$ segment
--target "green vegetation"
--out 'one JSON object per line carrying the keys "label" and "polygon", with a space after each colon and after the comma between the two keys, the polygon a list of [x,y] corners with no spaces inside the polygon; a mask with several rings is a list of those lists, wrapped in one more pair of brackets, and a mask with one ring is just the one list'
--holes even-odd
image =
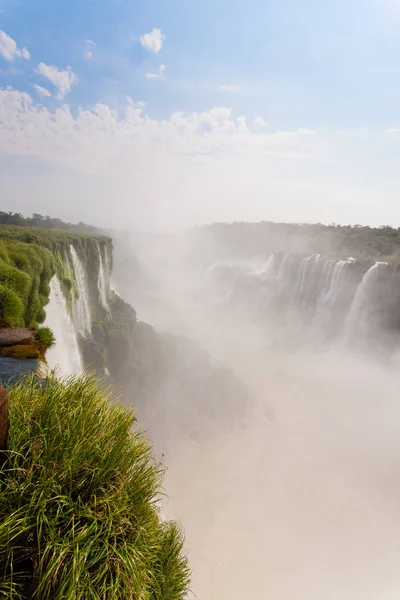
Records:
{"label": "green vegetation", "polygon": [[49,295],[49,283],[54,271],[54,263],[50,250],[35,244],[28,244],[8,238],[3,239],[0,233],[0,316],[14,326],[23,327],[33,327],[43,322],[45,318],[44,306],[47,304]]}
{"label": "green vegetation", "polygon": [[58,218],[53,218],[47,215],[45,216],[35,213],[30,217],[24,217],[22,214],[18,213],[0,211],[0,224],[12,225],[48,229],[66,230],[76,232],[95,234],[98,232],[96,228],[81,222],[77,225],[65,222]]}
{"label": "green vegetation", "polygon": [[20,360],[33,359],[40,360],[45,362],[45,356],[46,346],[39,342],[35,342],[28,344],[18,344],[13,346],[3,347],[0,348],[0,356],[2,357],[19,359]]}
{"label": "green vegetation", "polygon": [[183,538],[176,523],[161,521],[157,506],[160,498],[162,471],[152,456],[150,447],[143,434],[132,429],[135,420],[133,413],[111,400],[95,379],[83,376],[60,381],[51,376],[44,384],[31,377],[12,389],[10,395],[10,428],[8,448],[0,468],[0,598],[54,600],[114,600],[119,599],[146,600],[179,600],[184,598],[188,589],[189,574],[187,561],[182,552]]}
{"label": "green vegetation", "polygon": [[8,225],[0,225],[0,317],[14,326],[36,327],[45,321],[45,307],[48,302],[50,290],[49,285],[51,277],[57,273],[69,306],[71,307],[73,299],[78,293],[71,261],[71,245],[75,248],[76,252],[86,267],[91,295],[97,294],[97,276],[99,265],[98,248],[112,248],[111,238],[61,231],[38,229]]}
{"label": "green vegetation", "polygon": [[35,334],[36,340],[37,340],[48,348],[50,348],[55,345],[55,340],[54,335],[52,331],[49,327],[41,327],[36,330]]}
{"label": "green vegetation", "polygon": [[200,243],[206,237],[211,244],[212,255],[246,256],[264,255],[274,250],[301,252],[315,252],[335,257],[352,256],[357,258],[389,260],[393,258],[400,259],[400,228],[393,228],[389,226],[371,227],[358,225],[314,224],[277,223],[265,221],[258,223],[239,222],[231,223],[219,223],[197,228],[196,233],[199,237]]}

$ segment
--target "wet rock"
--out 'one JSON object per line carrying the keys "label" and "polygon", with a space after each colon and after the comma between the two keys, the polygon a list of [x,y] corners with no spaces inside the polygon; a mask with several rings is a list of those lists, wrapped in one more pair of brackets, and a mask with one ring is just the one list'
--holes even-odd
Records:
{"label": "wet rock", "polygon": [[34,333],[32,330],[25,328],[7,328],[5,329],[0,329],[0,346],[12,346],[23,343],[28,344],[32,344],[35,339]]}
{"label": "wet rock", "polygon": [[0,450],[6,450],[8,432],[9,424],[9,417],[8,396],[7,392],[4,388],[0,387]]}
{"label": "wet rock", "polygon": [[0,357],[13,358],[13,359],[24,360],[31,359],[45,361],[45,346],[37,342],[31,343],[25,343],[25,339],[23,344],[17,344],[12,346],[0,347]]}

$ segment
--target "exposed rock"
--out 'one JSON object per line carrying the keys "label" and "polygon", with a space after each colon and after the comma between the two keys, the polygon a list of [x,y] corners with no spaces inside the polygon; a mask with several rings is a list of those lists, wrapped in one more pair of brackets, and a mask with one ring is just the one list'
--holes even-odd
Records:
{"label": "exposed rock", "polygon": [[9,424],[9,417],[8,396],[7,392],[4,388],[0,387],[0,450],[6,450],[8,432]]}
{"label": "exposed rock", "polygon": [[39,342],[27,343],[25,341],[21,344],[17,344],[12,346],[0,347],[0,357],[4,357],[17,359],[21,360],[32,359],[44,361],[45,359],[45,346]]}
{"label": "exposed rock", "polygon": [[8,328],[4,329],[0,329],[0,346],[12,346],[23,343],[26,344],[30,344],[34,343],[35,337],[34,333],[31,329],[23,328]]}

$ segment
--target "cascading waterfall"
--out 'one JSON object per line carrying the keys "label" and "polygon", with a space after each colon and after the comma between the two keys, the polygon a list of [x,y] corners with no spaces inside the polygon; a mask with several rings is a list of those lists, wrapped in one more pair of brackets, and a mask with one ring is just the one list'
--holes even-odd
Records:
{"label": "cascading waterfall", "polygon": [[389,304],[385,299],[392,296],[389,291],[394,281],[392,271],[383,277],[382,284],[377,285],[377,278],[387,263],[377,263],[365,272],[364,264],[350,257],[344,260],[329,259],[316,254],[303,257],[290,253],[282,255],[273,252],[267,261],[258,265],[222,264],[212,268],[211,289],[217,292],[221,302],[228,289],[228,302],[233,306],[243,307],[268,327],[267,331],[275,330],[278,338],[284,333],[293,339],[313,344],[335,339],[346,343],[352,337],[366,340],[375,334],[380,336],[391,320]]}
{"label": "cascading waterfall", "polygon": [[91,331],[91,317],[89,300],[88,289],[85,270],[79,257],[74,247],[71,244],[70,249],[72,262],[78,294],[78,297],[75,297],[73,303],[73,317],[77,331],[84,335],[90,335]]}
{"label": "cascading waterfall", "polygon": [[109,312],[108,298],[109,292],[108,283],[109,279],[108,266],[108,260],[107,253],[105,258],[106,268],[105,268],[100,246],[97,244],[98,253],[99,257],[99,263],[98,284],[99,294],[101,302],[104,308]]}
{"label": "cascading waterfall", "polygon": [[66,299],[57,276],[56,275],[51,279],[50,286],[50,296],[49,303],[46,308],[46,318],[45,325],[51,328],[54,334],[57,343],[47,351],[46,356],[47,362],[50,368],[54,368],[58,367],[62,375],[69,375],[81,373],[83,368],[78,345],[76,333],[72,319],[67,307]]}
{"label": "cascading waterfall", "polygon": [[327,296],[328,295],[332,285],[332,280],[335,275],[334,274],[335,269],[338,263],[332,259],[330,260],[325,260],[321,274],[320,281],[320,285],[318,286],[317,307],[324,303]]}
{"label": "cascading waterfall", "polygon": [[347,267],[353,262],[351,258],[346,260],[326,260],[321,278],[321,283],[318,296],[316,303],[313,321],[313,330],[319,335],[329,329],[340,299],[346,284],[346,280],[345,276]]}
{"label": "cascading waterfall", "polygon": [[321,299],[322,303],[329,308],[333,308],[340,294],[341,288],[343,281],[343,277],[346,267],[352,262],[349,260],[340,260],[334,263],[329,287],[324,295]]}
{"label": "cascading waterfall", "polygon": [[[316,283],[314,281],[315,274],[318,274],[321,259],[320,255],[316,254],[302,259],[300,266],[300,270],[298,279],[292,298],[294,306],[301,306],[307,304],[307,299],[309,298],[311,286]],[[318,280],[318,275],[316,279]]]}
{"label": "cascading waterfall", "polygon": [[370,295],[375,285],[375,282],[380,270],[387,267],[387,263],[383,262],[376,262],[364,275],[358,287],[345,322],[344,331],[344,336],[347,341],[351,341],[352,337],[358,334],[360,330],[365,328],[366,315],[370,304]]}

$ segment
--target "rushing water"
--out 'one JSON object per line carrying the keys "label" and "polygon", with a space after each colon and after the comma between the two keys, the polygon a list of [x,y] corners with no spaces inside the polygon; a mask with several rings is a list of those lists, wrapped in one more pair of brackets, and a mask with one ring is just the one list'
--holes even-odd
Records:
{"label": "rushing water", "polygon": [[76,284],[77,285],[78,297],[75,297],[73,303],[73,317],[76,328],[82,334],[90,335],[91,329],[91,317],[88,290],[85,269],[74,247],[71,244],[70,249]]}
{"label": "rushing water", "polygon": [[352,336],[357,335],[365,324],[365,322],[370,304],[370,300],[376,281],[379,271],[386,268],[386,263],[382,262],[376,262],[364,275],[358,287],[345,322],[344,332],[347,339],[351,339]]}
{"label": "rushing water", "polygon": [[391,329],[396,318],[396,302],[390,299],[396,298],[396,289],[400,288],[398,276],[383,263],[358,262],[354,259],[338,260],[326,258],[316,254],[303,257],[292,253],[280,254],[273,253],[265,263],[217,265],[209,270],[211,278],[210,289],[219,292],[221,302],[225,302],[233,308],[243,307],[255,322],[269,322],[269,333],[276,323],[286,323],[286,336],[296,335],[301,343],[315,343],[336,338],[343,343],[347,343],[358,337],[364,339],[378,335],[379,329]]}
{"label": "rushing water", "polygon": [[[182,272],[182,287],[175,273],[159,268],[159,278],[165,304],[152,303],[144,292],[140,305],[136,288],[131,291],[137,309],[153,324],[196,341],[254,392],[255,408],[250,402],[239,426],[226,424],[232,411],[231,398],[223,394],[217,399],[221,410],[220,431],[218,425],[192,440],[187,434],[195,423],[201,427],[204,404],[194,405],[190,394],[182,405],[163,392],[162,401],[178,426],[159,452],[165,452],[167,504],[166,516],[183,521],[193,578],[193,597],[202,600],[292,600],[300,597],[309,600],[398,600],[400,587],[398,564],[400,534],[398,468],[399,368],[391,369],[336,339],[317,346],[297,347],[292,343],[266,352],[264,338],[274,326],[279,339],[292,330],[286,315],[297,312],[303,319],[302,340],[309,340],[314,326],[321,333],[342,339],[343,328],[351,328],[366,313],[368,326],[378,313],[388,313],[387,290],[398,285],[394,269],[363,262],[277,254],[266,262],[219,265],[206,271],[207,289],[202,297],[202,287],[193,294],[185,286],[190,273]],[[191,371],[194,385],[203,390],[202,372],[188,359],[184,367]],[[248,322],[257,305],[266,321]],[[156,411],[157,427],[169,428]],[[133,281],[125,274],[118,284]],[[264,417],[271,406],[273,419]]]}
{"label": "rushing water", "polygon": [[107,255],[107,251],[105,254],[105,262],[103,259],[100,246],[97,244],[99,259],[98,287],[101,304],[109,312],[108,297],[108,286],[107,282],[109,281],[108,264]]}
{"label": "rushing water", "polygon": [[80,373],[83,369],[74,324],[67,307],[66,300],[57,276],[54,276],[50,283],[50,301],[46,308],[46,326],[50,327],[55,335],[56,343],[46,354],[48,365],[52,368],[58,367],[62,375],[68,375]]}

